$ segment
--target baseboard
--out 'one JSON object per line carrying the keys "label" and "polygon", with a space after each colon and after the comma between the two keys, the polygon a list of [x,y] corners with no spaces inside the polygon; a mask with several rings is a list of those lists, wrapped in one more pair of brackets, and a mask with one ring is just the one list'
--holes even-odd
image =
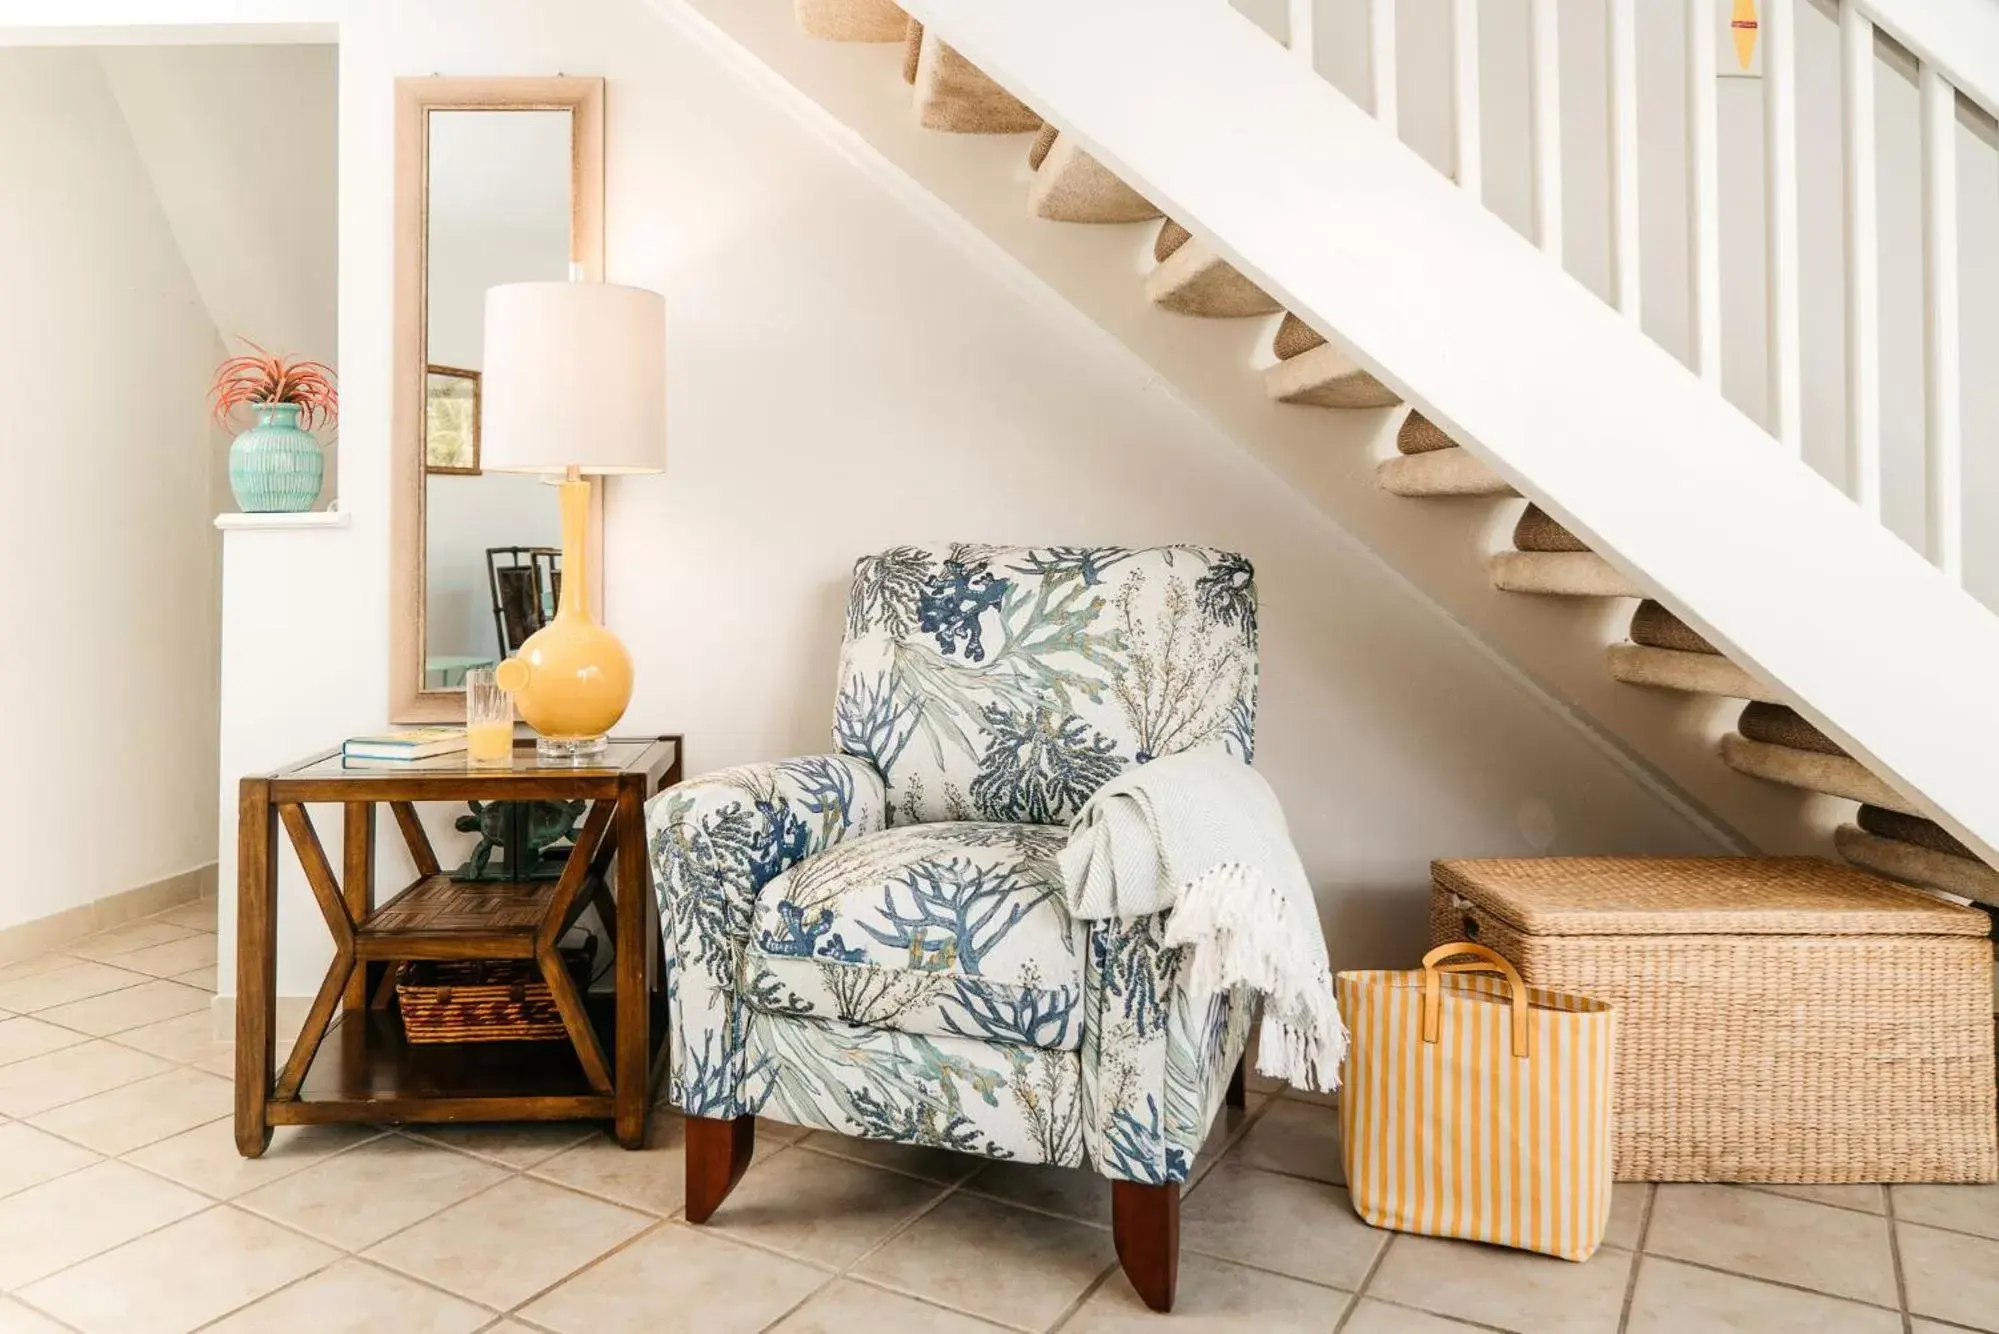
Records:
{"label": "baseboard", "polygon": [[92,934],[201,899],[217,895],[217,863],[209,864],[58,912],[49,916],[0,929],[0,964],[37,956]]}

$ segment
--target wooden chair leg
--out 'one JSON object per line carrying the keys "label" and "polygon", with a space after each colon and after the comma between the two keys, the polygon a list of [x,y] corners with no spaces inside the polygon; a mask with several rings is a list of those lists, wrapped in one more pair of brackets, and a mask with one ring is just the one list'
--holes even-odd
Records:
{"label": "wooden chair leg", "polygon": [[1245,1052],[1236,1066],[1225,1094],[1225,1105],[1234,1108],[1247,1108],[1246,1072],[1247,1068],[1247,1053]]}
{"label": "wooden chair leg", "polygon": [[754,1149],[754,1117],[744,1116],[729,1120],[689,1115],[685,1120],[685,1212],[688,1223],[705,1223],[747,1171]]}
{"label": "wooden chair leg", "polygon": [[1112,1182],[1113,1243],[1123,1271],[1142,1300],[1152,1310],[1163,1313],[1171,1311],[1175,1299],[1180,1243],[1180,1183],[1151,1185],[1119,1180]]}

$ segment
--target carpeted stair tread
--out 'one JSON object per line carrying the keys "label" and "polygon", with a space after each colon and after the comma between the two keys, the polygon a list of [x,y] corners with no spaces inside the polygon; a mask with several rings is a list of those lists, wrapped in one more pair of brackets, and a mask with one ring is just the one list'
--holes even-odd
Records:
{"label": "carpeted stair tread", "polygon": [[1188,237],[1146,276],[1145,295],[1153,304],[1178,314],[1208,318],[1241,318],[1270,314],[1279,309],[1278,303],[1227,263],[1198,238]]}
{"label": "carpeted stair tread", "polygon": [[1037,163],[1035,175],[1028,192],[1031,216],[1068,223],[1113,224],[1137,222],[1160,217],[1160,210],[1075,144],[1072,138],[1057,135]]}
{"label": "carpeted stair tread", "polygon": [[806,34],[819,39],[847,42],[892,42],[904,40],[909,19],[906,13],[891,0],[794,0],[796,21]]}
{"label": "carpeted stair tread", "polygon": [[1156,235],[1153,247],[1153,256],[1155,263],[1163,263],[1191,238],[1191,233],[1171,218],[1164,218]]}
{"label": "carpeted stair tread", "polygon": [[1551,552],[1587,552],[1588,546],[1554,520],[1536,504],[1529,503],[1522,513],[1514,529],[1514,545],[1522,551]]}
{"label": "carpeted stair tread", "polygon": [[1286,310],[1273,341],[1273,353],[1281,360],[1287,360],[1325,344],[1327,340],[1293,313]]}
{"label": "carpeted stair tread", "polygon": [[1590,552],[1513,551],[1497,552],[1487,563],[1494,584],[1500,591],[1547,596],[1596,597],[1642,597],[1643,592],[1600,556]]}
{"label": "carpeted stair tread", "polygon": [[1835,850],[1848,862],[1863,869],[1904,882],[1969,898],[1988,905],[1999,905],[1999,874],[1982,862],[1876,834],[1854,825],[1841,825],[1834,833]]}
{"label": "carpeted stair tread", "polygon": [[912,16],[907,21],[904,39],[904,47],[901,73],[904,83],[914,85],[917,76],[924,30],[921,22]]}
{"label": "carpeted stair tread", "polygon": [[1043,119],[946,44],[927,35],[920,36],[914,99],[919,122],[925,128],[947,132],[989,134],[1034,133],[1040,128]]}
{"label": "carpeted stair tread", "polygon": [[1847,752],[1832,739],[1788,705],[1764,702],[1752,702],[1746,706],[1738,721],[1737,730],[1743,735],[1753,740],[1836,756],[1846,756]]}
{"label": "carpeted stair tread", "polygon": [[1613,679],[1632,685],[1728,698],[1777,701],[1778,692],[1723,656],[1633,643],[1612,644],[1607,651],[1607,668]]}
{"label": "carpeted stair tread", "polygon": [[1379,465],[1377,476],[1380,485],[1391,494],[1411,498],[1486,496],[1513,496],[1518,494],[1507,481],[1466,450],[1454,448],[1392,457]]}
{"label": "carpeted stair tread", "polygon": [[1277,363],[1265,371],[1265,390],[1272,399],[1288,403],[1328,408],[1363,409],[1395,407],[1402,401],[1399,395],[1330,344],[1322,342],[1318,347]]}
{"label": "carpeted stair tread", "polygon": [[1030,170],[1038,171],[1059,136],[1059,130],[1051,123],[1044,122],[1029,149],[1028,160]]}
{"label": "carpeted stair tread", "polygon": [[1932,820],[1871,805],[1862,805],[1855,820],[1861,829],[1871,834],[1926,848],[1939,853],[1960,858],[1978,860],[1975,853],[1947,829]]}
{"label": "carpeted stair tread", "polygon": [[1663,649],[1702,654],[1719,654],[1718,650],[1695,630],[1655,600],[1643,600],[1634,613],[1628,636],[1634,643]]}
{"label": "carpeted stair tread", "polygon": [[1773,782],[1913,814],[1917,814],[1897,792],[1850,757],[1777,745],[1732,733],[1723,736],[1719,747],[1722,760],[1739,772]]}
{"label": "carpeted stair tread", "polygon": [[1396,443],[1398,452],[1407,455],[1457,448],[1457,444],[1438,427],[1418,411],[1412,410],[1398,428]]}

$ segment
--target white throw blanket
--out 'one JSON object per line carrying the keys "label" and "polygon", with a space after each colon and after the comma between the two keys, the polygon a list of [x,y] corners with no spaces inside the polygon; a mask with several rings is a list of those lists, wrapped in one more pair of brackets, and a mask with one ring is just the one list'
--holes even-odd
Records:
{"label": "white throw blanket", "polygon": [[1217,749],[1173,754],[1128,768],[1097,791],[1071,822],[1069,843],[1058,856],[1070,913],[1080,919],[1134,918],[1171,909],[1165,942],[1188,949],[1185,980],[1198,999],[1241,985],[1264,1003],[1257,1069],[1296,1086],[1331,1092],[1337,1085],[1348,1039],[1336,1006],[1325,945],[1309,883],[1290,839],[1281,807],[1267,783],[1251,767]]}

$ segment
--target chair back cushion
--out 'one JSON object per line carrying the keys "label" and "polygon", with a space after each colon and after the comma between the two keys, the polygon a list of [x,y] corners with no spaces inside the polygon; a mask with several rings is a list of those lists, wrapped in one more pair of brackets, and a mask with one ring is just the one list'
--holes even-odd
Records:
{"label": "chair back cushion", "polygon": [[834,729],[836,747],[873,763],[886,779],[889,822],[974,821],[1062,824],[1111,776],[1155,756],[1211,745],[1251,759],[1257,683],[1257,619],[1252,567],[1241,555],[1200,547],[1004,547],[952,544],[939,547],[900,546],[857,561],[849,600]]}

